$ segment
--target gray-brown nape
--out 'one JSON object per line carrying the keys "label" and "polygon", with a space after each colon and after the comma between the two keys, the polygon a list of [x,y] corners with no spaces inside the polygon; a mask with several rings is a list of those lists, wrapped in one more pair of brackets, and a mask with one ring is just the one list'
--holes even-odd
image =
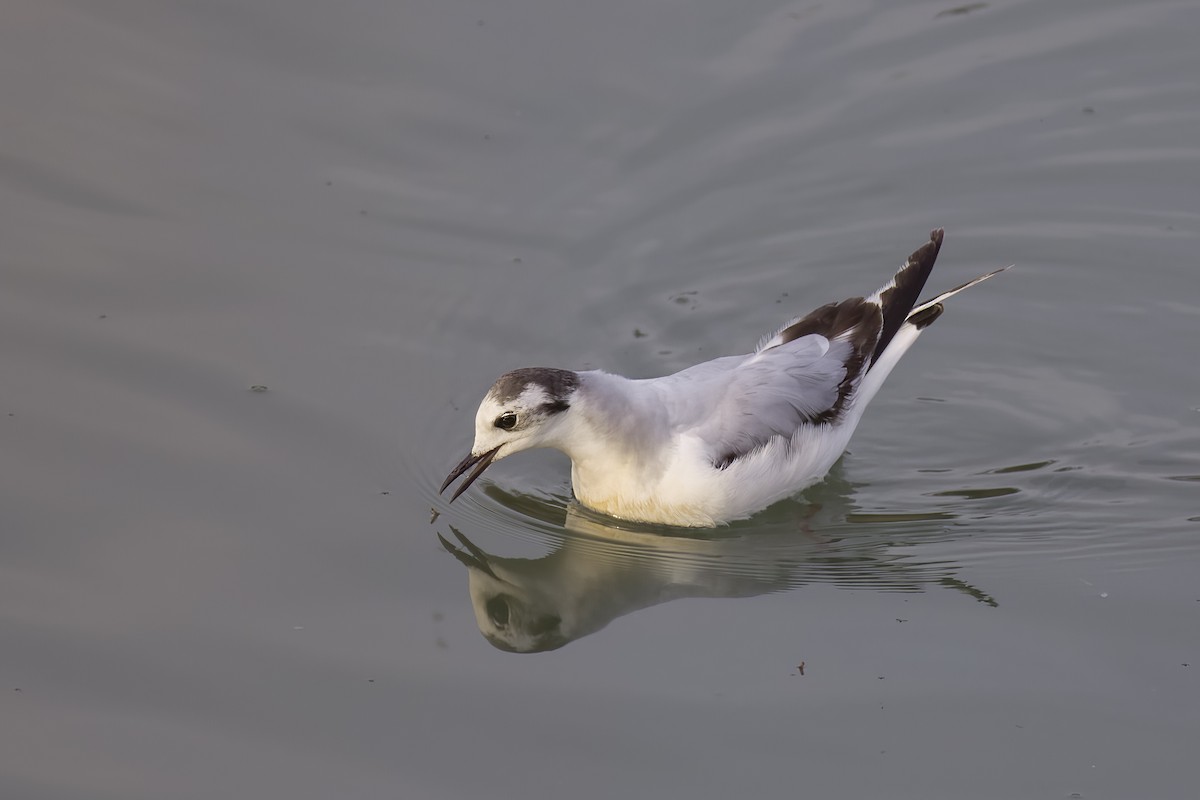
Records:
{"label": "gray-brown nape", "polygon": [[[881,293],[883,324],[881,332],[870,361],[871,365],[879,358],[905,321],[915,305],[936,261],[944,236],[944,229],[938,228],[930,232],[930,241],[911,254],[904,268],[897,273],[893,280],[893,286]],[[929,324],[936,318],[936,314],[924,323]]]}

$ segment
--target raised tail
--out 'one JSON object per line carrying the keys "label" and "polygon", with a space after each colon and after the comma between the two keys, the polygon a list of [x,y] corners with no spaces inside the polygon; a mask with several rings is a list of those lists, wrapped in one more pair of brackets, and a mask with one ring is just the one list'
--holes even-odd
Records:
{"label": "raised tail", "polygon": [[[931,299],[915,305],[894,305],[891,309],[900,309],[900,321],[894,328],[886,340],[882,336],[869,369],[858,388],[855,408],[860,412],[872,398],[901,357],[914,343],[922,331],[943,313],[943,301],[960,292],[1009,269],[1010,265],[981,276],[940,294]],[[890,284],[875,294],[881,300],[902,283],[916,286],[916,292],[920,291],[940,247],[942,237],[940,228],[931,234],[931,241],[915,252]],[[885,332],[888,328],[888,306],[884,304]],[[908,281],[903,280],[906,272],[910,274]]]}

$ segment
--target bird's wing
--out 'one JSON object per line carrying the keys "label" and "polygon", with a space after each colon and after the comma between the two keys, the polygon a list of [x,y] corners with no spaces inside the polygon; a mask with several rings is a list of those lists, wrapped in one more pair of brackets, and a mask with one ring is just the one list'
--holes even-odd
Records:
{"label": "bird's wing", "polygon": [[943,240],[943,230],[932,230],[929,241],[912,253],[890,282],[868,298],[856,297],[825,305],[786,324],[760,342],[755,352],[745,358],[717,359],[661,380],[675,431],[698,438],[715,468],[723,469],[781,437],[789,439],[806,426],[837,423],[849,408],[864,376],[908,320],[919,327],[936,318],[940,308],[918,323],[913,313],[934,306],[948,294],[920,306],[914,306],[935,262]]}
{"label": "bird's wing", "polygon": [[791,438],[802,427],[838,421],[866,370],[880,333],[883,320],[879,305],[853,297],[841,303],[829,304],[790,324],[763,343],[758,351],[732,366],[708,376],[706,395],[711,399],[688,432],[705,444],[714,467],[723,469],[779,437]]}

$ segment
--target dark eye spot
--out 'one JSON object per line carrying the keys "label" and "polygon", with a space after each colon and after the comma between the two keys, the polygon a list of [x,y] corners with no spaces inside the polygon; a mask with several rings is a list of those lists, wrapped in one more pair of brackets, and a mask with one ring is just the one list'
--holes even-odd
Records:
{"label": "dark eye spot", "polygon": [[495,427],[505,430],[510,430],[514,428],[517,422],[517,417],[515,413],[511,412],[507,412],[497,417],[494,423]]}
{"label": "dark eye spot", "polygon": [[505,597],[501,596],[496,596],[487,601],[486,606],[486,610],[490,619],[497,627],[502,629],[507,627],[509,619],[509,606]]}

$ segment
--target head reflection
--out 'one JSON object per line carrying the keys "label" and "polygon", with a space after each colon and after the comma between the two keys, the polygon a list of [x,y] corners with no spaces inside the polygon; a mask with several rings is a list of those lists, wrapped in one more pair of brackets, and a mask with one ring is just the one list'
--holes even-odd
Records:
{"label": "head reflection", "polygon": [[480,631],[493,646],[509,652],[541,652],[560,648],[569,641],[591,631],[570,635],[564,633],[563,607],[570,602],[567,595],[558,584],[559,571],[552,564],[561,549],[541,559],[500,558],[484,552],[457,529],[449,526],[460,546],[453,545],[439,533],[438,538],[445,549],[468,568],[470,597]]}
{"label": "head reflection", "polygon": [[716,530],[627,527],[571,504],[563,528],[541,528],[552,541],[552,550],[539,558],[507,558],[487,552],[457,528],[450,526],[453,541],[438,533],[442,546],[468,569],[471,602],[480,632],[495,648],[524,653],[551,651],[598,631],[620,616],[676,599],[690,597],[750,597],[818,582],[896,592],[921,592],[929,583],[950,587],[991,606],[995,601],[954,576],[954,564],[926,564],[904,555],[904,545],[950,539],[946,514],[895,516],[879,519],[850,514],[845,496],[822,496],[822,503],[786,503],[771,516]]}

